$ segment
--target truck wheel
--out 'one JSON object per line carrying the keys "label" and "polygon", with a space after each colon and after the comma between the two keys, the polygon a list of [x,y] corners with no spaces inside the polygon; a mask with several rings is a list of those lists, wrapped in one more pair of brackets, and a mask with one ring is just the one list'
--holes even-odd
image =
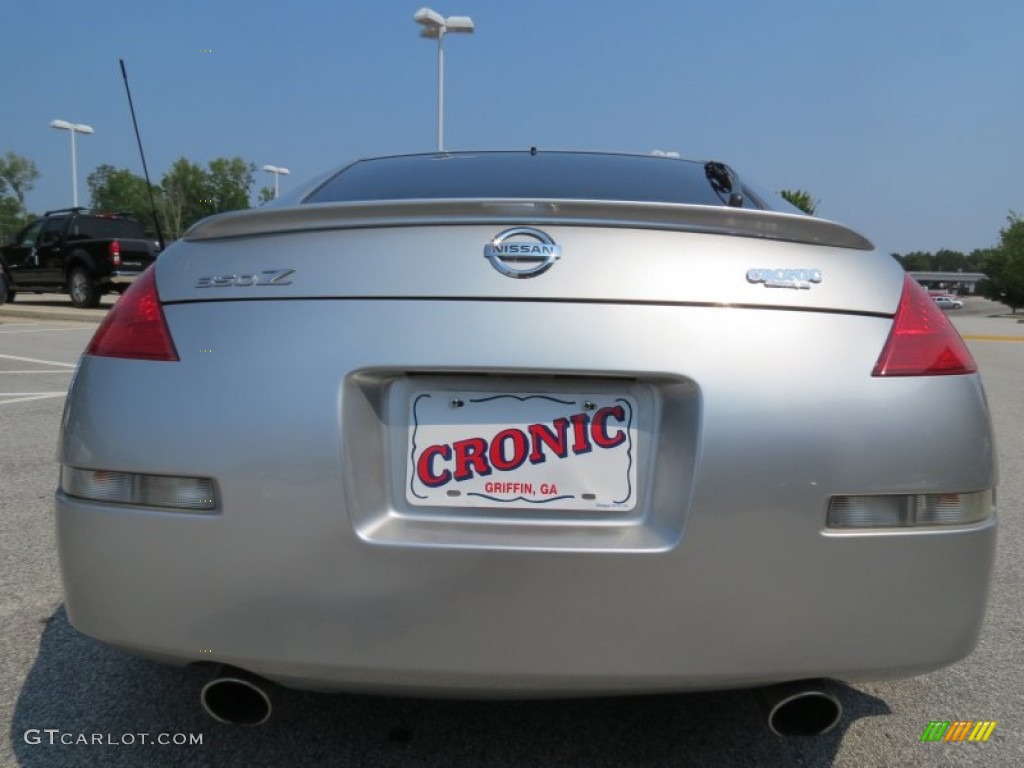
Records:
{"label": "truck wheel", "polygon": [[74,306],[80,308],[94,308],[99,304],[100,294],[98,287],[86,269],[79,266],[73,268],[69,274],[68,282],[71,301]]}

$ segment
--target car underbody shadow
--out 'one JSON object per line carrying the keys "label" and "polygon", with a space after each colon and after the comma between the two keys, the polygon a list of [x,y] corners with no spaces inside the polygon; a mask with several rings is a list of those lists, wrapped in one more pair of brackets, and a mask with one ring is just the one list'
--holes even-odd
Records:
{"label": "car underbody shadow", "polygon": [[[253,727],[224,725],[211,719],[200,707],[199,691],[213,676],[212,667],[173,668],[126,655],[83,636],[69,625],[63,605],[47,620],[36,659],[19,693],[9,737],[19,765],[26,766],[255,766],[509,766],[718,766],[831,765],[847,728],[858,719],[890,713],[884,701],[837,682],[832,686],[845,706],[838,727],[819,737],[783,738],[771,733],[751,691],[536,701],[477,701],[418,699],[342,694],[317,694],[272,687],[274,713],[266,724]],[[202,744],[174,743],[199,734]]]}

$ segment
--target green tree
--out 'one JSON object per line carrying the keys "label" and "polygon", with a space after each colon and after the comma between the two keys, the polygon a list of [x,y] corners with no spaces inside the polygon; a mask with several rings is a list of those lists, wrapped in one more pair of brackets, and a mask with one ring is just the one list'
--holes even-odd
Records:
{"label": "green tree", "polygon": [[5,195],[11,191],[24,211],[26,194],[33,188],[35,182],[39,177],[39,173],[33,161],[27,159],[8,151],[3,158],[0,158],[0,195]]}
{"label": "green tree", "polygon": [[991,249],[975,249],[967,256],[969,267],[969,271],[976,272],[982,271],[982,265],[984,260],[988,258]]}
{"label": "green tree", "polygon": [[[118,169],[110,165],[104,164],[97,167],[95,171],[88,176],[87,183],[91,196],[91,207],[109,211],[126,212],[131,214],[150,229],[154,229],[149,193],[145,179],[125,169]],[[160,191],[157,187],[154,191],[154,197],[159,207]]]}
{"label": "green tree", "polygon": [[172,239],[179,238],[193,223],[214,212],[208,189],[207,173],[203,168],[182,157],[176,160],[161,181],[164,218],[168,229],[167,236]]}
{"label": "green tree", "polygon": [[25,212],[23,206],[16,197],[9,195],[2,195],[0,199],[0,245],[4,244],[8,238],[14,235],[34,217]]}
{"label": "green tree", "polygon": [[16,233],[32,218],[28,213],[25,206],[25,196],[33,188],[35,180],[39,179],[39,172],[32,161],[8,151],[0,160],[0,244]]}
{"label": "green tree", "polygon": [[207,173],[208,197],[213,200],[216,212],[244,209],[250,208],[251,191],[254,181],[255,164],[247,162],[240,157],[216,158],[208,163],[209,170]]}
{"label": "green tree", "polygon": [[936,271],[956,271],[960,270],[969,271],[971,265],[967,257],[964,253],[947,249],[941,249],[934,254],[932,269]]}
{"label": "green tree", "polygon": [[269,186],[264,186],[259,191],[257,199],[258,206],[262,206],[275,199],[275,195],[274,188]]}
{"label": "green tree", "polygon": [[814,199],[810,193],[804,190],[784,190],[780,190],[780,195],[790,203],[809,215],[814,216],[821,200]]}
{"label": "green tree", "polygon": [[989,250],[982,257],[981,267],[988,279],[979,285],[979,290],[988,298],[1007,304],[1015,315],[1018,308],[1024,307],[1024,219],[1012,211],[1007,218],[1007,226],[1000,231],[1000,242],[997,247]]}
{"label": "green tree", "polygon": [[915,251],[907,254],[892,254],[907,272],[931,271],[933,269],[934,259],[932,253]]}
{"label": "green tree", "polygon": [[170,238],[180,237],[189,227],[204,217],[221,212],[249,208],[255,165],[239,157],[213,159],[204,168],[182,157],[173,163],[161,181],[164,214]]}

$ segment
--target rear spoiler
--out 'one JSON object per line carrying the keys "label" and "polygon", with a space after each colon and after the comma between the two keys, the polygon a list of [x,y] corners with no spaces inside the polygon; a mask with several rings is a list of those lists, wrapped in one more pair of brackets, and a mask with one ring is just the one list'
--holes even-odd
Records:
{"label": "rear spoiler", "polygon": [[599,227],[658,229],[776,240],[869,251],[875,246],[858,233],[840,224],[816,217],[762,210],[662,203],[571,200],[426,199],[336,203],[322,203],[229,212],[212,216],[197,223],[185,233],[184,240],[195,241],[308,231],[382,227],[475,224],[561,225]]}

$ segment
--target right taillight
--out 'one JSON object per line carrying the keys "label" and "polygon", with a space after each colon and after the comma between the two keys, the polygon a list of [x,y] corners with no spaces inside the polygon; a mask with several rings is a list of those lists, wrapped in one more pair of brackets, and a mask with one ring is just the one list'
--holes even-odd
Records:
{"label": "right taillight", "polygon": [[889,336],[872,374],[877,377],[892,376],[951,375],[974,373],[977,369],[975,361],[953,325],[924,289],[908,274],[904,282],[904,288]]}
{"label": "right taillight", "polygon": [[144,271],[111,308],[90,342],[85,354],[96,356],[163,361],[179,361],[178,356],[163,313],[155,281],[155,269],[151,266]]}

